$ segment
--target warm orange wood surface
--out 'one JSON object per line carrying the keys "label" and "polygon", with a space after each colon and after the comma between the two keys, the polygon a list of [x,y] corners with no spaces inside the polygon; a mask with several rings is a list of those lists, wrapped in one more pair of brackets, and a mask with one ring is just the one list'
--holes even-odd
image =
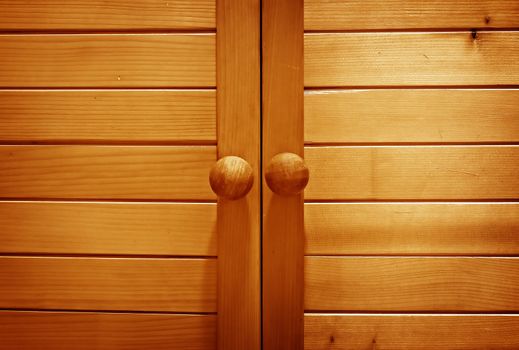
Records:
{"label": "warm orange wood surface", "polygon": [[519,342],[519,317],[515,315],[429,315],[425,314],[415,315],[400,315],[334,314],[330,315],[320,314],[306,314],[305,319],[305,350],[323,350],[327,349],[348,350],[366,349],[381,350],[436,350],[440,349],[459,350],[486,350],[491,349],[512,350],[516,349]]}
{"label": "warm orange wood surface", "polygon": [[519,83],[519,32],[466,32],[418,33],[413,32],[399,33],[345,33],[311,34],[305,35],[305,86],[313,87],[326,86],[388,86],[405,85],[409,86],[454,85],[510,85]]}
{"label": "warm orange wood surface", "polygon": [[446,146],[398,147],[310,147],[305,149],[305,159],[310,169],[311,179],[305,193],[305,200],[369,200],[373,199],[396,200],[402,199],[417,200],[510,199],[519,198],[519,146]]}
{"label": "warm orange wood surface", "polygon": [[7,202],[0,202],[0,253],[89,254],[126,254],[215,256],[217,252],[216,241],[216,205],[211,203],[110,203],[96,202],[90,203],[82,202]]}
{"label": "warm orange wood surface", "polygon": [[216,312],[216,281],[217,267],[215,259],[157,259],[113,258],[19,257],[0,257],[0,309],[38,309],[152,311],[183,312]]}
{"label": "warm orange wood surface", "polygon": [[519,255],[519,204],[515,203],[421,203],[306,203],[305,208],[305,223],[306,255],[366,255],[389,254],[452,255]]}
{"label": "warm orange wood surface", "polygon": [[215,0],[170,0],[166,1],[156,0],[112,0],[108,1],[100,0],[69,0],[65,1],[53,0],[33,0],[29,1],[9,0],[0,0],[0,30],[92,30],[112,30],[129,29],[133,30],[160,29],[210,29],[215,27]]}
{"label": "warm orange wood surface", "polygon": [[519,89],[383,89],[381,90],[339,90],[307,91],[305,95],[305,143],[407,143],[418,142],[422,143],[469,142],[519,142]]}
{"label": "warm orange wood surface", "polygon": [[515,0],[441,0],[433,1],[411,0],[304,0],[305,30],[360,30],[383,29],[450,28],[496,28],[519,27],[519,3]]}
{"label": "warm orange wood surface", "polygon": [[464,258],[446,257],[442,258],[362,257],[305,257],[305,309],[313,310],[379,311],[519,311],[519,258]]}
{"label": "warm orange wood surface", "polygon": [[137,87],[215,87],[215,34],[107,34],[55,35],[0,35],[0,87],[108,87],[112,88]]}
{"label": "warm orange wood surface", "polygon": [[261,144],[260,83],[261,79],[260,64],[260,31],[261,9],[259,0],[217,0],[217,7],[217,93],[218,157],[235,156],[243,158],[250,166],[254,177],[252,187],[247,195],[235,201],[219,198],[217,228],[218,238],[218,327],[217,348],[228,350],[261,350],[261,234],[260,191],[261,181],[260,154]]}
{"label": "warm orange wood surface", "polygon": [[145,142],[216,143],[216,92],[209,90],[60,90],[0,90],[0,140],[7,142],[57,142],[108,143],[112,142],[125,143]]}
{"label": "warm orange wood surface", "polygon": [[139,314],[90,313],[58,312],[10,312],[2,311],[0,315],[0,330],[1,348],[15,350],[39,349],[44,350],[111,350],[115,349],[138,350],[147,350],[151,348],[155,350],[211,350],[216,349],[216,315],[185,315]]}
{"label": "warm orange wood surface", "polygon": [[[303,156],[303,110],[304,106],[303,87],[303,0],[263,0],[262,22],[263,102],[262,119],[263,141],[263,176],[273,157],[278,153],[288,152]],[[275,194],[269,189],[267,183],[263,180],[263,287],[263,350],[292,349],[303,349],[303,263],[304,246],[303,195],[283,196]]]}
{"label": "warm orange wood surface", "polygon": [[190,199],[198,200],[215,198],[208,184],[208,172],[216,157],[216,151],[214,146],[189,146],[183,147],[165,146],[13,146],[0,146],[0,195],[5,198],[73,198],[110,199]]}

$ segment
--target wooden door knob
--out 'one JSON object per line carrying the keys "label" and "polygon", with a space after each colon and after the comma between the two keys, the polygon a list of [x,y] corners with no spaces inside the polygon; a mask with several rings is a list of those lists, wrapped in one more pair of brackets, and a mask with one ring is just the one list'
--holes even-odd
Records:
{"label": "wooden door knob", "polygon": [[244,197],[252,188],[254,177],[252,168],[248,162],[241,158],[236,156],[227,156],[218,160],[211,170],[209,178],[211,188],[218,196],[226,199],[235,200]]}
{"label": "wooden door knob", "polygon": [[309,171],[303,160],[299,155],[292,153],[281,153],[274,156],[271,160],[266,171],[265,176],[266,181],[270,189],[275,193],[281,195],[294,195],[303,191],[307,184],[309,179]]}

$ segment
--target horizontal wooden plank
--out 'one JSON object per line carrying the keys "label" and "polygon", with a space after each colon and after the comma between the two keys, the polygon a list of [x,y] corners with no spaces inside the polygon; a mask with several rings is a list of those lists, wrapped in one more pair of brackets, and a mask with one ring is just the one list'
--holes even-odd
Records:
{"label": "horizontal wooden plank", "polygon": [[306,34],[304,55],[305,65],[305,86],[311,87],[330,86],[389,86],[404,85],[408,86],[455,85],[508,85],[519,84],[519,32],[457,32],[417,33],[350,33]]}
{"label": "horizontal wooden plank", "polygon": [[305,143],[400,143],[413,142],[434,143],[449,142],[453,143],[474,142],[519,142],[519,90],[487,89],[385,89],[381,90],[346,90],[308,91],[305,95]]}
{"label": "horizontal wooden plank", "polygon": [[305,220],[306,254],[315,255],[371,255],[375,254],[446,255],[519,255],[519,204],[515,203],[423,203],[309,203],[305,204]]}
{"label": "horizontal wooden plank", "polygon": [[93,349],[102,350],[124,349],[129,350],[147,350],[151,348],[158,350],[205,350],[216,349],[216,316],[208,315],[126,314],[92,313],[57,312],[10,312],[2,311],[0,315],[0,339],[2,339],[2,346],[8,349],[89,350]]}
{"label": "horizontal wooden plank", "polygon": [[208,183],[209,170],[216,160],[216,150],[214,146],[186,146],[182,147],[170,146],[0,146],[0,196],[7,198],[62,198],[111,199],[188,199],[199,200],[216,198]]}
{"label": "horizontal wooden plank", "polygon": [[347,350],[375,349],[380,350],[400,350],[404,349],[423,350],[433,350],[442,349],[459,350],[516,349],[519,342],[519,315],[324,315],[306,314],[305,319],[305,349],[312,350],[330,349]]}
{"label": "horizontal wooden plank", "polygon": [[11,30],[77,30],[138,29],[211,29],[215,27],[215,0],[171,0],[167,1],[153,0],[110,0],[109,2],[101,0],[69,0],[65,2],[57,0],[33,0],[29,1],[9,0],[0,0],[0,30],[6,31]]}
{"label": "horizontal wooden plank", "polygon": [[7,87],[136,87],[215,87],[215,34],[112,34],[54,35],[0,35],[0,87]]}
{"label": "horizontal wooden plank", "polygon": [[305,152],[305,159],[310,170],[311,177],[304,197],[309,200],[416,200],[515,199],[519,198],[519,146],[411,146],[361,147],[306,147]]}
{"label": "horizontal wooden plank", "polygon": [[305,30],[359,30],[392,29],[449,28],[503,28],[519,26],[519,6],[516,0],[442,0],[438,1],[404,0],[304,0]]}
{"label": "horizontal wooden plank", "polygon": [[216,256],[216,205],[209,203],[131,203],[29,202],[5,202],[0,202],[0,253],[91,254],[124,254]]}
{"label": "horizontal wooden plank", "polygon": [[172,142],[199,142],[214,143],[216,139],[216,91],[205,90],[78,90],[0,90],[0,140],[10,142]]}
{"label": "horizontal wooden plank", "polygon": [[98,258],[0,257],[0,308],[8,309],[12,308],[82,310],[164,311],[171,312],[216,312],[216,268],[217,264],[215,259],[148,259]]}
{"label": "horizontal wooden plank", "polygon": [[450,258],[356,257],[305,257],[305,310],[391,311],[519,311],[519,258]]}

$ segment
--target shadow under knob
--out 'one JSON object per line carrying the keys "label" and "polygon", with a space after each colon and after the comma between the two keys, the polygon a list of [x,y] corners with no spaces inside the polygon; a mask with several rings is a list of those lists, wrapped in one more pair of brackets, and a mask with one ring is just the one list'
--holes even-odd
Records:
{"label": "shadow under knob", "polygon": [[209,178],[211,188],[218,196],[226,199],[235,200],[243,197],[251,190],[254,180],[254,176],[252,168],[248,162],[241,158],[236,156],[227,156],[218,160],[211,170]]}
{"label": "shadow under knob", "polygon": [[309,171],[303,160],[299,155],[292,153],[281,153],[274,156],[271,160],[265,173],[265,177],[268,187],[275,193],[281,195],[294,195],[299,193],[305,189],[309,179]]}

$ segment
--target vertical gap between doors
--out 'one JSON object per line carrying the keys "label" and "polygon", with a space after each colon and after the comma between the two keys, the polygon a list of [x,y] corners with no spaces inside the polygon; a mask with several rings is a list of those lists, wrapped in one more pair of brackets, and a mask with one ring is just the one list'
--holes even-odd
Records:
{"label": "vertical gap between doors", "polygon": [[260,116],[259,120],[260,126],[259,128],[260,132],[259,168],[260,174],[259,180],[260,214],[260,221],[259,219],[260,227],[260,349],[263,349],[263,275],[263,180],[262,182],[263,176],[263,44],[263,11],[262,0],[259,0],[259,9],[260,17],[259,22],[260,26],[259,37],[259,48],[260,56],[259,54],[260,94],[260,104],[259,108],[260,112]]}

